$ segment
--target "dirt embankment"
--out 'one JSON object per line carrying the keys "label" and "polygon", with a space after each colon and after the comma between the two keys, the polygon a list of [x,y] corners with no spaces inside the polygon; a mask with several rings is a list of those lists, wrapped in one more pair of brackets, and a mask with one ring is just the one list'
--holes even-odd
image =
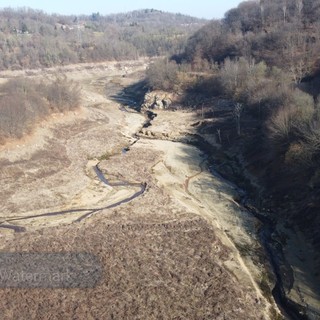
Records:
{"label": "dirt embankment", "polygon": [[[212,176],[207,169],[204,157],[197,148],[181,143],[150,138],[164,135],[179,135],[193,129],[185,125],[194,114],[165,112],[159,115],[148,129],[151,133],[140,132],[141,138],[134,144],[133,134],[139,131],[145,119],[141,114],[125,111],[112,97],[121,88],[139,80],[146,63],[142,62],[131,67],[124,78],[122,69],[112,65],[100,68],[68,70],[67,76],[82,85],[83,105],[80,111],[67,115],[59,115],[43,124],[25,141],[5,146],[0,152],[1,169],[0,174],[1,218],[2,226],[11,224],[25,228],[26,232],[16,233],[10,229],[0,229],[2,251],[15,252],[88,252],[96,255],[103,267],[102,279],[96,288],[88,289],[0,289],[0,311],[6,319],[59,319],[63,318],[96,319],[275,319],[277,313],[273,302],[261,289],[264,284],[263,255],[254,257],[260,250],[259,244],[252,234],[256,221],[232,199],[238,196],[235,187],[223,180]],[[113,181],[145,182],[147,187],[144,193],[134,200],[96,212],[80,222],[75,222],[84,212],[116,203],[131,196],[137,191],[133,186],[108,186],[98,179],[93,169],[97,158],[102,173]],[[42,214],[61,211],[65,214],[48,216]],[[129,145],[131,150],[123,149]]]}

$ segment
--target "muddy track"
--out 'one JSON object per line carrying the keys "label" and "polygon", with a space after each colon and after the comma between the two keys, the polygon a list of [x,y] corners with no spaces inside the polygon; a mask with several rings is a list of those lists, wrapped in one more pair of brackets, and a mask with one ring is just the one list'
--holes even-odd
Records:
{"label": "muddy track", "polygon": [[18,233],[21,232],[25,232],[26,230],[26,228],[25,227],[15,226],[17,225],[13,225],[7,224],[9,225],[0,225],[0,228],[13,230],[13,231]]}

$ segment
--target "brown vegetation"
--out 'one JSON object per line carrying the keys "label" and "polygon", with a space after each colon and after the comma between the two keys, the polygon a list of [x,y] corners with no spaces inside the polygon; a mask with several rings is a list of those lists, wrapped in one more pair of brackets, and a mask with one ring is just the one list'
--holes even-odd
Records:
{"label": "brown vegetation", "polygon": [[58,75],[55,80],[51,82],[41,82],[24,78],[11,79],[0,88],[1,93],[0,100],[0,141],[4,142],[8,138],[20,138],[31,130],[34,124],[38,121],[55,112],[62,112],[72,110],[79,106],[80,100],[80,91],[78,86],[65,78]]}
{"label": "brown vegetation", "polygon": [[178,65],[173,61],[168,61],[168,59],[163,60],[158,60],[153,63],[147,70],[147,75],[150,87],[162,90],[171,91],[175,88],[171,87],[176,84],[178,79],[177,80],[178,70]]}
{"label": "brown vegetation", "polygon": [[174,52],[186,41],[187,37],[203,25],[204,20],[177,14],[172,14],[152,9],[140,10],[126,13],[105,16],[95,13],[89,16],[71,16],[49,15],[39,11],[25,8],[15,10],[7,8],[0,10],[0,70],[9,69],[13,70],[29,68],[39,68],[85,62],[97,62],[111,60],[136,59],[140,56],[156,56]]}
{"label": "brown vegetation", "polygon": [[115,222],[119,213],[114,212],[114,217],[112,222],[107,219],[95,219],[90,223],[75,226],[52,229],[44,236],[39,233],[31,233],[21,237],[5,249],[11,252],[29,251],[36,252],[89,252],[95,255],[103,267],[103,278],[95,289],[53,289],[4,289],[0,291],[1,300],[0,309],[3,316],[7,319],[60,319],[64,317],[82,319],[202,319],[206,318],[223,319],[263,319],[257,304],[248,290],[236,282],[235,277],[217,262],[226,260],[228,252],[217,238],[208,224],[202,219],[192,219],[178,222],[173,221],[153,223]]}

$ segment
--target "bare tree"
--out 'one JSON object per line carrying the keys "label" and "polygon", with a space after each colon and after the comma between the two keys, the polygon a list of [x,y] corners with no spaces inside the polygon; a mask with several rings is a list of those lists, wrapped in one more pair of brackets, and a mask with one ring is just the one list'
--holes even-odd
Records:
{"label": "bare tree", "polygon": [[236,121],[237,131],[237,133],[240,137],[241,133],[241,116],[243,109],[243,104],[239,103],[236,103],[235,106],[233,113],[234,117]]}
{"label": "bare tree", "polygon": [[220,145],[222,143],[221,136],[221,129],[217,129],[217,133],[219,138]]}
{"label": "bare tree", "polygon": [[300,83],[303,78],[308,72],[309,71],[307,67],[306,62],[301,59],[298,61],[293,61],[291,64],[290,69],[290,73],[291,73],[295,83],[298,84]]}
{"label": "bare tree", "polygon": [[289,136],[292,126],[291,112],[289,108],[287,108],[281,107],[283,108],[279,109],[277,113],[271,118],[269,126],[272,138],[276,141],[288,140]]}
{"label": "bare tree", "polygon": [[234,61],[233,61],[229,58],[227,58],[224,63],[223,67],[221,68],[220,72],[222,83],[227,93],[233,95],[235,92],[239,84],[239,77],[240,65],[238,60]]}
{"label": "bare tree", "polygon": [[287,0],[283,0],[282,4],[283,20],[284,24],[286,22],[287,14]]}
{"label": "bare tree", "polygon": [[296,6],[297,14],[298,22],[301,23],[301,18],[302,18],[301,16],[303,8],[303,0],[296,0]]}
{"label": "bare tree", "polygon": [[265,19],[264,18],[265,2],[265,0],[260,0],[260,8],[261,18],[262,26],[264,26]]}

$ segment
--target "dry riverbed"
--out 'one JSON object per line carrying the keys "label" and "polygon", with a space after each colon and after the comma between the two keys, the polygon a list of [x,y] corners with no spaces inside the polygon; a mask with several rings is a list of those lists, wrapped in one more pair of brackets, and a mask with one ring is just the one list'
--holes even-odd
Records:
{"label": "dry riverbed", "polygon": [[[123,110],[111,97],[118,90],[140,79],[147,65],[146,61],[68,67],[65,71],[68,77],[81,84],[83,98],[82,107],[75,112],[55,115],[40,124],[33,134],[22,141],[14,141],[0,148],[0,188],[1,206],[0,243],[4,252],[89,252],[97,256],[103,267],[102,279],[96,287],[91,289],[0,289],[0,311],[6,319],[237,319],[275,319],[277,311],[270,297],[265,297],[260,285],[265,285],[265,270],[262,266],[263,258],[259,244],[253,235],[257,222],[234,201],[238,194],[233,186],[209,173],[204,155],[196,148],[185,143],[168,141],[192,132],[192,127],[185,126],[197,115],[183,112],[160,112],[150,127],[141,131],[139,140],[133,135],[140,130],[145,119],[143,115]],[[147,183],[145,192],[133,200],[110,209],[102,209],[130,197],[139,189],[133,183]],[[110,186],[99,180],[93,168],[97,163],[104,176],[111,181],[129,181],[130,185]],[[78,223],[77,218],[92,210],[92,215]],[[10,226],[20,227],[25,232],[15,232]],[[34,71],[29,77],[41,76]],[[130,150],[123,153],[123,148],[128,146]]]}

